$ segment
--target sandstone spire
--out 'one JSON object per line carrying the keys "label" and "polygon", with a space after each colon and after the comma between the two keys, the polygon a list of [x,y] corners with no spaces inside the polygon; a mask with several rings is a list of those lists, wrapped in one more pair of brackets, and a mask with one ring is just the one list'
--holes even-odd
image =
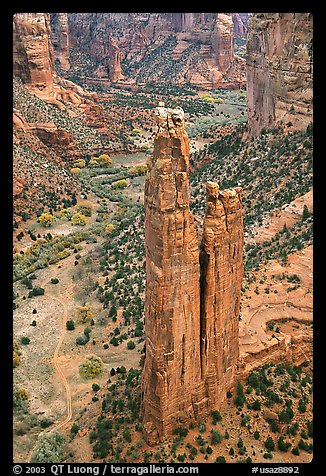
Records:
{"label": "sandstone spire", "polygon": [[181,107],[173,110],[165,108],[162,102],[155,112],[158,129],[155,139],[153,156],[149,161],[145,187],[145,219],[146,271],[147,279],[145,308],[146,336],[146,354],[143,372],[143,419],[148,441],[172,432],[174,428],[194,417],[194,406],[203,395],[197,395],[198,387],[201,383],[200,370],[200,351],[199,258],[197,239],[193,218],[189,208],[189,141],[184,128],[184,114]]}
{"label": "sandstone spire", "polygon": [[234,378],[238,356],[238,324],[241,282],[243,273],[242,256],[243,236],[241,198],[241,188],[219,192],[217,184],[208,182],[207,211],[205,220],[200,264],[197,238],[193,217],[189,208],[189,140],[184,127],[184,113],[181,108],[167,109],[161,102],[155,111],[157,127],[153,155],[149,161],[145,187],[145,244],[146,248],[145,355],[142,379],[142,414],[145,438],[149,444],[155,444],[161,436],[171,434],[177,426],[186,425],[192,420],[206,417],[212,408],[218,408]]}
{"label": "sandstone spire", "polygon": [[242,188],[236,188],[232,190],[219,191],[219,186],[212,182],[207,182],[206,186],[207,200],[206,214],[203,226],[203,234],[200,253],[201,277],[201,353],[202,377],[205,382],[206,389],[213,408],[217,408],[224,399],[226,390],[232,385],[235,375],[239,353],[239,321],[241,286],[243,275],[243,241],[242,202]]}

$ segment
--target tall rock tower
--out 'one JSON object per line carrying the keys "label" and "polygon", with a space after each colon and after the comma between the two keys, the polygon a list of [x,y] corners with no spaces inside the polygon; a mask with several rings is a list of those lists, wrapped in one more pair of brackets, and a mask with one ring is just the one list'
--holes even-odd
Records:
{"label": "tall rock tower", "polygon": [[207,406],[207,399],[203,400],[203,388],[201,378],[200,349],[199,253],[193,217],[189,208],[190,197],[188,176],[189,164],[189,140],[184,128],[184,114],[182,109],[168,110],[162,105],[156,109],[156,120],[158,128],[155,139],[153,155],[149,162],[145,190],[146,289],[145,312],[146,340],[146,353],[143,374],[143,399],[142,403],[144,427],[147,440],[155,442],[161,435],[171,433],[175,427],[192,419],[197,408]]}
{"label": "tall rock tower", "polygon": [[243,238],[241,188],[220,192],[217,184],[211,182],[207,183],[207,210],[199,259],[198,241],[193,218],[189,208],[189,140],[184,128],[184,111],[180,108],[168,109],[161,103],[155,111],[157,126],[153,155],[149,161],[145,187],[146,298],[145,303],[145,355],[142,379],[142,415],[145,438],[149,444],[155,444],[162,436],[171,434],[176,427],[184,425],[188,426],[190,421],[205,418],[211,410],[219,407],[234,380],[239,352],[238,331],[241,285],[243,270],[242,258]]}
{"label": "tall rock tower", "polygon": [[243,276],[243,246],[244,240],[242,210],[242,188],[236,188],[232,190],[219,191],[219,185],[213,182],[207,182],[206,186],[207,202],[200,253],[201,283],[201,354],[202,376],[213,409],[217,409],[225,397],[225,393],[234,382],[239,354],[239,327],[238,323],[240,308],[241,285]]}

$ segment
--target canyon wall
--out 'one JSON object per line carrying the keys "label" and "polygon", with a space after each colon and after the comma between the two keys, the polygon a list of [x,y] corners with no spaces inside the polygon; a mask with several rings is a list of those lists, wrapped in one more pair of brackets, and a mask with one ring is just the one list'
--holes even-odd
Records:
{"label": "canyon wall", "polygon": [[69,47],[70,49],[69,41],[70,39],[68,21],[68,13],[52,13],[50,17],[51,23],[51,38],[53,46],[54,52],[54,59],[59,63],[60,67],[64,70],[70,70],[70,56]]}
{"label": "canyon wall", "polygon": [[219,192],[217,183],[207,183],[208,197],[200,261],[194,220],[189,208],[189,140],[184,128],[184,111],[180,108],[166,109],[162,103],[155,111],[157,126],[153,155],[149,161],[145,187],[145,245],[146,249],[145,356],[142,377],[142,415],[145,439],[150,444],[155,444],[163,435],[171,435],[176,427],[207,416],[212,409],[219,408],[226,395],[227,389],[234,384],[239,354],[238,324],[239,320],[241,285],[243,274],[242,254],[243,250],[243,235],[241,193],[241,188]]}
{"label": "canyon wall", "polygon": [[49,14],[43,13],[18,13],[13,16],[13,74],[21,78],[23,82],[32,88],[38,89],[46,94],[51,94],[53,90],[53,76],[54,72],[53,59],[54,57],[52,44],[50,39],[51,31]]}
{"label": "canyon wall", "polygon": [[[69,15],[69,28],[71,39],[71,45],[89,55],[94,60],[94,73],[103,77],[108,77],[112,82],[131,83],[142,83],[159,81],[163,83],[182,83],[187,82],[209,88],[222,84],[226,87],[241,86],[245,85],[245,62],[234,54],[233,18],[236,23],[238,35],[245,31],[241,17],[232,14],[200,13],[75,13]],[[115,40],[114,50],[109,40],[112,36]]]}
{"label": "canyon wall", "polygon": [[305,128],[312,120],[312,100],[313,96],[312,81],[312,15],[308,13],[255,13],[249,21],[247,44],[247,94],[248,126],[250,136],[257,136],[263,128],[272,128],[280,121],[286,124],[291,123],[296,129]]}

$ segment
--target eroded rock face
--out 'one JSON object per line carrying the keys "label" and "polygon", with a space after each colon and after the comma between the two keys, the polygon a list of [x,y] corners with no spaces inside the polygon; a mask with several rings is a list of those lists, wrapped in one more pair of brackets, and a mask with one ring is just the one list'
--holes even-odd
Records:
{"label": "eroded rock face", "polygon": [[50,94],[53,89],[53,50],[50,38],[50,16],[46,13],[16,13],[13,17],[13,73],[22,79],[22,81],[32,87]]}
{"label": "eroded rock face", "polygon": [[176,427],[207,416],[212,408],[218,408],[226,395],[226,390],[233,383],[239,353],[238,326],[241,284],[243,271],[242,258],[243,237],[241,195],[241,189],[219,192],[217,183],[207,183],[208,199],[201,254],[203,259],[199,262],[198,240],[194,226],[194,220],[189,208],[189,140],[184,128],[184,113],[181,108],[167,109],[161,102],[154,112],[157,125],[153,156],[149,161],[145,187],[146,296],[145,303],[145,317],[146,335],[144,367],[142,377],[142,416],[146,441],[154,445],[162,436],[171,434]]}
{"label": "eroded rock face", "polygon": [[70,70],[69,36],[68,13],[51,13],[51,35],[54,52],[54,56],[55,60],[59,62],[60,66],[63,70]]}
{"label": "eroded rock face", "polygon": [[272,128],[279,121],[286,123],[291,122],[295,128],[305,128],[312,120],[312,15],[308,13],[258,13],[253,15],[249,22],[247,46],[247,100],[249,132],[251,136],[257,136],[263,128]]}
{"label": "eroded rock face", "polygon": [[109,77],[112,82],[115,82],[123,78],[120,61],[121,61],[121,53],[119,48],[117,39],[115,38],[109,37],[108,42],[109,42],[108,55],[108,63]]}
{"label": "eroded rock face", "polygon": [[213,45],[215,52],[217,65],[222,72],[226,72],[233,62],[234,58],[234,48],[233,43],[234,39],[233,34],[233,25],[232,16],[224,14],[219,13],[217,16],[214,35],[213,38]]}
{"label": "eroded rock face", "polygon": [[[245,83],[245,65],[243,61],[236,61],[235,69],[229,70],[230,65],[234,63],[232,14],[199,13],[78,13],[69,15],[71,43],[89,54],[98,64],[95,74],[103,75],[103,68],[109,71],[117,71],[118,75],[124,74],[124,81],[143,83],[156,81],[174,83],[190,82],[199,86],[210,88],[219,85],[227,86],[240,80],[242,87]],[[117,42],[116,46],[124,66],[121,73],[119,63],[120,59],[116,57],[108,41],[109,37],[115,38]],[[218,45],[222,50],[216,50]]]}
{"label": "eroded rock face", "polygon": [[201,337],[202,341],[201,352],[202,378],[204,379],[208,395],[214,408],[218,408],[225,396],[225,392],[232,384],[236,374],[239,355],[239,323],[241,288],[243,273],[243,245],[244,241],[243,228],[242,197],[242,188],[236,188],[231,190],[219,191],[219,185],[213,182],[207,182],[206,186],[207,200],[206,215],[204,221],[200,255],[201,273]]}
{"label": "eroded rock face", "polygon": [[146,298],[145,302],[146,330],[146,354],[143,372],[143,401],[142,408],[146,439],[153,443],[153,434],[159,437],[165,434],[171,434],[174,428],[181,422],[188,422],[195,417],[193,403],[199,403],[203,396],[203,391],[200,373],[199,274],[197,240],[193,217],[189,209],[189,141],[184,128],[184,112],[180,109],[170,110],[161,105],[155,112],[158,129],[155,139],[153,156],[149,161],[145,187],[145,232],[146,254]]}

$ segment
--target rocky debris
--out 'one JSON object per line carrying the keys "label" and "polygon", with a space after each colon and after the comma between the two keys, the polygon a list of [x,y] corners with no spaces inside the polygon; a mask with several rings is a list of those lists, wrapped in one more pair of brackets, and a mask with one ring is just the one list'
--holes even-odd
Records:
{"label": "rocky debris", "polygon": [[[149,444],[155,444],[162,436],[171,434],[176,427],[207,416],[212,408],[218,408],[226,395],[226,389],[233,384],[239,351],[238,332],[239,302],[243,270],[242,261],[243,232],[242,227],[241,188],[219,192],[217,184],[207,183],[208,194],[207,213],[204,225],[201,262],[199,262],[198,240],[194,226],[194,220],[189,208],[189,140],[184,128],[184,113],[181,108],[169,109],[160,102],[154,113],[157,126],[153,155],[149,160],[145,188],[146,295],[145,302],[146,343],[142,383],[142,415],[145,438]],[[200,287],[200,265],[202,278]]]}
{"label": "rocky debris", "polygon": [[68,13],[50,13],[51,29],[51,37],[54,53],[54,61],[57,61],[63,70],[70,70],[69,36]]}
{"label": "rocky debris", "polygon": [[312,87],[312,15],[308,13],[256,13],[251,17],[249,24],[247,46],[247,94],[248,124],[250,136],[257,136],[263,128],[273,128],[280,120],[284,123],[292,123],[294,128],[305,128],[312,120],[312,100],[313,96]]}

